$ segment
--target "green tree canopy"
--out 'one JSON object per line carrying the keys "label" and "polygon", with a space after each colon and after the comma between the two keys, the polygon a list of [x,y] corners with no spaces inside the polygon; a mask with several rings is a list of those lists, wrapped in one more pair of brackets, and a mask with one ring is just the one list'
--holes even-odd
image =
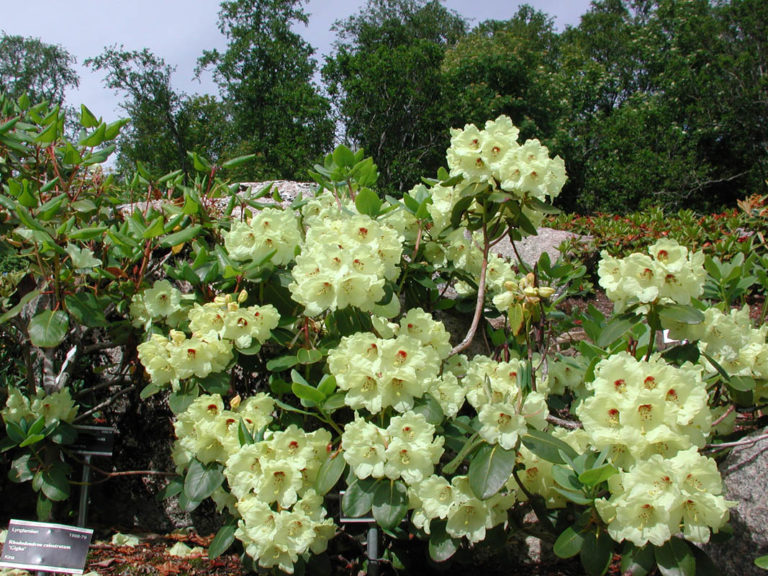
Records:
{"label": "green tree canopy", "polygon": [[67,87],[78,87],[79,78],[74,68],[76,60],[70,53],[60,46],[43,43],[40,39],[23,37],[16,35],[8,35],[2,32],[0,38],[0,91],[14,99],[26,93],[33,102],[47,101],[56,104],[62,104]]}
{"label": "green tree canopy", "polygon": [[334,127],[329,115],[330,105],[319,93],[312,79],[317,65],[312,58],[313,48],[291,28],[296,23],[307,23],[307,16],[302,7],[304,0],[233,0],[222,2],[218,27],[228,40],[227,49],[222,53],[217,50],[205,51],[199,62],[199,70],[211,67],[232,120],[228,156],[257,153],[257,162],[245,165],[240,177],[302,177],[304,169],[329,149],[332,142]]}
{"label": "green tree canopy", "polygon": [[176,92],[172,86],[172,74],[174,69],[146,48],[141,51],[127,51],[122,48],[110,47],[97,57],[85,61],[93,69],[106,71],[105,85],[125,95],[126,99],[122,106],[130,118],[130,125],[121,135],[118,164],[123,168],[133,168],[139,161],[148,169],[158,175],[181,168],[186,175],[190,169],[187,152],[194,151],[216,160],[224,145],[225,116],[219,103],[209,96],[187,96]]}
{"label": "green tree canopy", "polygon": [[345,128],[347,140],[354,146],[362,148],[372,155],[380,169],[382,186],[391,191],[403,191],[418,183],[421,175],[434,173],[443,161],[448,142],[447,130],[448,104],[441,68],[446,49],[456,43],[466,33],[466,23],[459,15],[443,7],[438,1],[406,0],[370,0],[361,12],[335,25],[338,37],[335,52],[323,68],[323,77]]}
{"label": "green tree canopy", "polygon": [[511,19],[504,21],[484,21],[448,50],[442,67],[445,80],[444,85],[451,103],[451,125],[474,123],[479,125],[502,114],[507,114],[521,130],[520,139],[536,138],[548,140],[554,137],[561,113],[562,89],[555,73],[558,39],[552,18],[524,4]]}

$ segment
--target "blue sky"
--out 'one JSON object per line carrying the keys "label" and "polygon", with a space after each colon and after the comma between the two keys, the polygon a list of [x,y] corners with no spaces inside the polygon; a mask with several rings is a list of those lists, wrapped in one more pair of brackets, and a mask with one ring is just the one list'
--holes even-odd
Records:
{"label": "blue sky", "polygon": [[[77,58],[80,88],[67,93],[68,104],[78,107],[83,102],[98,116],[110,121],[122,116],[119,105],[122,98],[102,86],[103,75],[81,66],[85,59],[100,54],[105,46],[123,44],[127,50],[139,50],[146,47],[176,68],[174,86],[185,93],[216,92],[210,76],[199,82],[192,77],[196,61],[204,49],[225,48],[226,42],[216,27],[220,0],[70,0],[63,4],[60,0],[10,1],[4,6],[0,30],[8,34],[40,38],[43,42],[60,45]],[[297,30],[317,51],[318,62],[331,51],[334,34],[330,29],[334,21],[356,13],[365,4],[364,0],[311,0],[305,4],[310,24]],[[492,18],[502,20],[511,17],[522,2],[511,0],[444,0],[444,5],[475,23]],[[529,4],[553,17],[559,30],[568,25],[578,25],[580,16],[589,9],[590,0],[528,0]]]}

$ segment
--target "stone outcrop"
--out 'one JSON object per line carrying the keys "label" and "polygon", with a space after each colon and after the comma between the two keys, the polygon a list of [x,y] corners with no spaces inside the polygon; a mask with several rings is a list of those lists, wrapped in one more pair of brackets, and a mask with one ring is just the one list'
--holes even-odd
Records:
{"label": "stone outcrop", "polygon": [[767,573],[754,564],[755,558],[768,554],[768,427],[744,439],[755,442],[735,447],[720,467],[725,489],[726,498],[737,502],[736,508],[731,509],[730,523],[733,529],[733,536],[725,541],[711,542],[706,549],[716,565],[725,575],[742,576],[763,576]]}

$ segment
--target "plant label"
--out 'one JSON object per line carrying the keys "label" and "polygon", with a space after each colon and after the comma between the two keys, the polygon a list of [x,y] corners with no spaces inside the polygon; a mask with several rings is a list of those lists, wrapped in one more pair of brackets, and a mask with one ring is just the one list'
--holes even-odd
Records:
{"label": "plant label", "polygon": [[79,425],[74,427],[78,433],[78,437],[74,444],[71,446],[71,450],[82,455],[99,456],[112,457],[115,434],[114,428],[104,427]]}
{"label": "plant label", "polygon": [[75,574],[83,574],[87,554],[94,530],[56,524],[35,522],[11,519],[0,561],[0,567],[17,568],[32,571],[42,571]]}

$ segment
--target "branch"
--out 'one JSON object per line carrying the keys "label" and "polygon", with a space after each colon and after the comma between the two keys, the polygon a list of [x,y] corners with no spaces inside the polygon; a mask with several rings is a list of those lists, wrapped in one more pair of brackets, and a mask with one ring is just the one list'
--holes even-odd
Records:
{"label": "branch", "polygon": [[468,332],[463,341],[451,350],[451,355],[457,354],[469,347],[476,333],[484,307],[486,287],[486,277],[488,261],[489,245],[484,224],[483,229],[483,237],[484,241],[482,262],[478,287],[477,301],[472,322]]}

